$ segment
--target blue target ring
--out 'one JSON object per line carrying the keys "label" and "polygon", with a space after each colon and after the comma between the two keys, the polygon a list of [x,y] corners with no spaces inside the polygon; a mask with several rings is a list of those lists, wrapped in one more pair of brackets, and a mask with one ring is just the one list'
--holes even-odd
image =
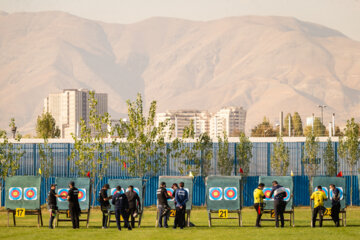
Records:
{"label": "blue target ring", "polygon": [[67,200],[68,193],[69,189],[67,188],[60,188],[62,189],[58,189],[58,196],[59,194],[58,200],[61,202],[66,202]]}
{"label": "blue target ring", "polygon": [[265,200],[268,201],[270,201],[274,199],[270,197],[270,194],[272,190],[272,188],[267,187],[263,189],[263,192],[265,196]]}
{"label": "blue target ring", "polygon": [[[343,188],[341,187],[336,187],[339,191],[339,199],[342,200],[343,200],[344,193],[343,192]],[[333,192],[331,189],[330,191],[330,198],[331,200],[333,196]]]}
{"label": "blue target ring", "polygon": [[286,198],[285,196],[284,201],[289,201],[290,200],[291,192],[289,188],[285,188],[286,194]]}
{"label": "blue target ring", "polygon": [[37,192],[37,188],[35,187],[30,187],[28,188],[24,188],[24,200],[37,200],[37,196],[38,196]]}
{"label": "blue target ring", "polygon": [[222,200],[222,188],[218,187],[211,187],[213,188],[209,188],[209,199],[212,200],[216,201],[221,200]]}
{"label": "blue target ring", "polygon": [[237,188],[235,187],[226,187],[224,190],[224,199],[227,200],[236,200],[238,196]]}
{"label": "blue target ring", "polygon": [[78,199],[80,201],[86,201],[86,189],[82,188],[77,189],[79,190]]}
{"label": "blue target ring", "polygon": [[12,200],[21,200],[22,196],[22,189],[19,187],[11,187],[9,190],[9,199]]}
{"label": "blue target ring", "polygon": [[[167,192],[169,196],[173,196],[174,194],[174,190],[171,188],[166,188]],[[168,199],[168,201],[174,201],[174,197],[173,199],[169,198],[171,199]]]}
{"label": "blue target ring", "polygon": [[[114,195],[118,192],[116,188],[112,188],[111,191],[111,195]],[[122,187],[120,193],[124,193],[125,192],[123,188]]]}

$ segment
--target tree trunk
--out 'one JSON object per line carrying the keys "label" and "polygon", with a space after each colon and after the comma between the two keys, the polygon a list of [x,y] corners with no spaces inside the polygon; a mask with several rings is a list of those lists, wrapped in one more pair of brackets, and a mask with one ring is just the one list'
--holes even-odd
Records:
{"label": "tree trunk", "polygon": [[353,188],[353,179],[352,175],[353,171],[353,167],[350,167],[350,176],[351,180],[350,189],[350,206],[352,206],[352,202]]}

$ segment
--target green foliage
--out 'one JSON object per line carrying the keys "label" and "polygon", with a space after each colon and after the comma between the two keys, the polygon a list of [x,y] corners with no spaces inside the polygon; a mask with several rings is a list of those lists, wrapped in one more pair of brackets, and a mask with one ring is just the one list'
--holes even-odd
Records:
{"label": "green foliage", "polygon": [[298,112],[295,112],[293,115],[292,119],[293,123],[293,126],[294,136],[303,136],[303,127],[301,118]]}
{"label": "green foliage", "polygon": [[[241,133],[240,137],[240,141],[238,145],[237,146],[237,156],[239,163],[239,168],[242,168],[244,172],[244,173],[241,174],[241,176],[246,178],[248,176],[250,168],[250,161],[252,157],[252,144],[249,139],[244,133]],[[235,171],[238,171],[238,166],[236,166]]]}
{"label": "green foliage", "polygon": [[273,145],[273,153],[271,156],[271,167],[274,172],[275,170],[276,175],[279,176],[285,176],[287,172],[290,161],[289,160],[289,151],[288,147],[286,147],[282,137],[278,134],[277,140]]}
{"label": "green foliage", "polygon": [[336,176],[337,172],[337,167],[338,169],[337,163],[335,159],[334,149],[333,148],[333,144],[331,138],[328,138],[327,144],[324,150],[323,156],[323,160],[326,168],[326,172],[327,176]]}
{"label": "green foliage", "polygon": [[53,150],[48,142],[48,138],[44,138],[44,143],[42,144],[38,144],[39,150],[39,158],[41,173],[40,175],[45,178],[46,184],[47,184],[48,179],[51,175],[53,172],[54,157],[53,156]]}
{"label": "green foliage", "polygon": [[[107,137],[108,133],[106,126],[110,125],[110,121],[108,113],[102,115],[98,114],[96,109],[97,103],[94,92],[90,91],[89,94],[89,105],[90,111],[89,122],[89,126],[85,123],[84,119],[81,119],[79,137],[77,137],[72,133],[72,137],[75,142],[69,160],[74,161],[78,175],[82,177],[86,176],[87,172],[90,171],[90,176],[93,180],[96,177],[102,179],[108,167],[112,152],[106,149],[104,139]],[[98,164],[101,164],[101,168],[97,168]]]}
{"label": "green foliage", "polygon": [[328,133],[325,126],[321,123],[321,119],[317,117],[314,120],[314,126],[308,126],[306,127],[304,132],[305,136],[310,134],[310,132],[315,132],[313,133],[317,136],[324,136],[328,134]]}
{"label": "green foliage", "polygon": [[[355,121],[353,117],[352,119],[347,121],[347,124],[344,132],[345,138],[344,140],[341,136],[339,139],[339,156],[345,160],[348,165],[350,170],[350,174],[353,175],[353,171],[358,161],[360,156],[359,143],[360,143],[358,138],[359,134],[359,126]],[[351,178],[350,202],[352,206],[353,183],[353,178]]]}
{"label": "green foliage", "polygon": [[[6,181],[5,180],[8,176],[12,176],[15,175],[19,167],[19,161],[24,154],[26,152],[21,150],[21,145],[19,144],[15,144],[11,141],[8,139],[6,130],[0,130],[0,177],[2,181]],[[16,127],[15,124],[15,120],[13,117],[9,125],[11,129],[12,128]],[[18,134],[15,139],[19,143],[21,139],[21,134]],[[1,187],[1,183],[0,181],[0,185]]]}
{"label": "green foliage", "polygon": [[311,187],[312,182],[312,178],[315,176],[320,164],[319,158],[317,158],[317,155],[319,151],[319,141],[314,132],[311,131],[307,134],[304,149],[304,153],[302,161],[304,166],[305,172],[309,179],[309,193],[313,192],[312,191],[312,185]]}
{"label": "green foliage", "polygon": [[166,163],[169,150],[165,142],[166,134],[165,128],[169,127],[169,121],[162,122],[155,126],[156,105],[156,101],[152,101],[150,107],[147,119],[144,115],[142,98],[140,92],[137,96],[136,101],[132,102],[128,99],[127,104],[129,121],[120,121],[120,125],[115,128],[119,136],[126,139],[126,141],[121,141],[115,143],[119,149],[121,156],[125,157],[121,159],[116,159],[120,162],[125,163],[128,171],[130,175],[142,177],[146,175],[151,176],[162,170]]}
{"label": "green foliage", "polygon": [[221,175],[224,176],[230,176],[233,170],[234,161],[234,157],[230,154],[229,153],[229,144],[227,135],[225,131],[224,131],[223,135],[223,139],[220,137],[218,137],[218,148],[217,161],[217,165]]}
{"label": "green foliage", "polygon": [[284,121],[284,135],[287,136],[289,135],[289,120],[290,118],[291,130],[291,134],[293,133],[294,127],[293,119],[290,113],[288,113],[285,118]]}
{"label": "green foliage", "polygon": [[[273,137],[277,135],[277,130],[273,128],[273,127],[269,120],[265,117],[263,118],[263,122],[254,127],[251,131],[251,136],[254,137]],[[241,137],[241,134],[240,135]]]}
{"label": "green foliage", "polygon": [[39,116],[38,115],[36,128],[37,136],[37,137],[42,138],[56,138],[60,137],[60,129],[56,126],[56,122],[53,116],[48,112],[46,112]]}

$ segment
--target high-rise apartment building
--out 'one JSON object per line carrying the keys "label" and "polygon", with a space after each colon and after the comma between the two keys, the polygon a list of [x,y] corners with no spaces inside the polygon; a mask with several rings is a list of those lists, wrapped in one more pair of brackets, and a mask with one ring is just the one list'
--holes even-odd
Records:
{"label": "high-rise apartment building", "polygon": [[[61,138],[71,138],[71,133],[75,134],[78,137],[80,129],[80,120],[83,119],[87,125],[89,122],[89,116],[90,112],[89,105],[89,90],[83,89],[66,89],[59,93],[52,93],[44,99],[44,112],[48,112],[52,114],[56,121],[56,124],[59,128],[61,132]],[[98,114],[103,114],[108,112],[108,99],[106,93],[95,93],[95,97],[98,102],[96,109]]]}
{"label": "high-rise apartment building", "polygon": [[210,137],[213,139],[223,136],[223,134],[225,131],[228,137],[234,137],[239,136],[240,132],[245,132],[246,110],[241,107],[225,107],[220,109],[217,113],[213,114],[210,120]]}

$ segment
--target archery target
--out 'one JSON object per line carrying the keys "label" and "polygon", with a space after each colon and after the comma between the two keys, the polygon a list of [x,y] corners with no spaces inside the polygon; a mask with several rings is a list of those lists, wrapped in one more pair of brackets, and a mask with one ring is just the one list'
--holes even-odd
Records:
{"label": "archery target", "polygon": [[224,190],[224,199],[227,200],[236,200],[238,196],[237,189],[236,187],[226,187]]}
{"label": "archery target", "polygon": [[[335,187],[339,190],[340,200],[343,200],[343,194],[344,196],[343,189],[342,187],[341,187]],[[332,197],[333,193],[331,189],[330,191],[330,196],[329,197],[331,201],[332,199]]]}
{"label": "archery target", "polygon": [[222,188],[218,187],[211,187],[213,188],[209,188],[209,199],[212,200],[216,201],[221,200],[222,200]]}
{"label": "archery target", "polygon": [[11,187],[9,190],[9,199],[12,200],[21,200],[22,196],[22,189],[19,187]]}
{"label": "archery target", "polygon": [[285,196],[284,201],[289,201],[290,200],[291,192],[289,188],[285,188],[286,194],[286,198]]}
{"label": "archery target", "polygon": [[264,196],[265,194],[265,199],[266,201],[270,201],[274,199],[272,198],[270,198],[270,194],[272,190],[272,188],[266,187],[263,189]]}
{"label": "archery target", "polygon": [[[174,194],[174,190],[171,188],[166,188],[167,192],[169,196],[173,196]],[[168,199],[168,201],[174,201],[174,197],[173,199]]]}
{"label": "archery target", "polygon": [[37,188],[35,187],[31,187],[27,188],[24,188],[24,200],[37,200],[38,195],[37,194]]}
{"label": "archery target", "polygon": [[186,190],[188,194],[188,196],[190,196],[189,189],[188,188],[184,188],[185,192]]}
{"label": "archery target", "polygon": [[[115,195],[118,191],[117,192],[116,188],[112,188],[111,191],[111,195]],[[124,193],[125,192],[123,188],[122,187],[120,193]]]}
{"label": "archery target", "polygon": [[68,200],[67,199],[69,189],[67,188],[60,188],[62,189],[58,189],[58,195],[60,195],[58,198],[58,199],[60,202],[64,202]]}
{"label": "archery target", "polygon": [[[136,192],[140,197],[139,192],[140,192],[138,188],[135,187],[133,188],[134,192]],[[130,189],[126,189],[126,192],[130,191],[128,190]]]}
{"label": "archery target", "polygon": [[[327,198],[328,196],[329,198],[329,193],[327,187],[322,187],[322,192],[324,192]],[[317,191],[317,187],[315,187],[314,191]]]}
{"label": "archery target", "polygon": [[86,201],[86,189],[82,188],[77,189],[79,190],[78,199],[80,201]]}

